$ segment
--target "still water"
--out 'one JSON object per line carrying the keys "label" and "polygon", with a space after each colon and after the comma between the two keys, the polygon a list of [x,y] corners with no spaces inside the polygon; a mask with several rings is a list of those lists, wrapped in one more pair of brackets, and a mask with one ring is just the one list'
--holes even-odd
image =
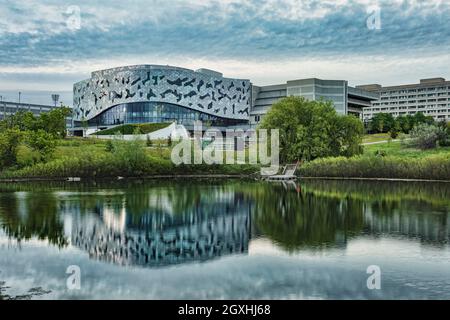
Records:
{"label": "still water", "polygon": [[[73,184],[56,183],[0,184],[0,299],[22,298],[43,299],[394,299],[450,299],[450,184],[374,182],[312,181],[284,184],[238,181],[134,181]],[[380,268],[381,289],[370,290],[367,285],[367,267],[376,265]],[[73,289],[73,278],[66,272],[70,266],[80,267],[79,289]]]}

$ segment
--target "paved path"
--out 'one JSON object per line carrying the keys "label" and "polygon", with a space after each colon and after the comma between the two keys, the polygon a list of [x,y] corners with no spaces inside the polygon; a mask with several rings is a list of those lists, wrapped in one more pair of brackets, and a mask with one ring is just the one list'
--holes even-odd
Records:
{"label": "paved path", "polygon": [[[371,145],[382,144],[390,142],[388,140],[384,140],[382,141],[370,142],[366,143],[362,143],[362,145]],[[397,139],[395,140],[391,140],[391,142],[396,142],[401,140]]]}

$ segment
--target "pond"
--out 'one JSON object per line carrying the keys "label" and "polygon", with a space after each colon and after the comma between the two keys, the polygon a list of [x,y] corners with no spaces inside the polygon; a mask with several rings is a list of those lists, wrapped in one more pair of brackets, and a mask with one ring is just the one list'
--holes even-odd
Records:
{"label": "pond", "polygon": [[237,180],[223,181],[138,181],[0,184],[0,299],[413,299],[450,299],[450,184],[436,183],[339,181],[316,180],[285,183],[269,183]]}

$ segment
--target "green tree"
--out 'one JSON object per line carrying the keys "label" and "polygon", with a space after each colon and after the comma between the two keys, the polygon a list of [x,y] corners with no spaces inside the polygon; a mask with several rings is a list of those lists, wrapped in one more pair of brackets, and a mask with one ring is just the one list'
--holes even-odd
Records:
{"label": "green tree", "polygon": [[382,133],[389,132],[394,126],[395,120],[391,114],[385,113],[379,113],[375,115],[374,115],[370,123],[370,130],[373,132],[378,133]]}
{"label": "green tree", "polygon": [[360,154],[364,151],[361,145],[364,132],[364,126],[362,122],[357,117],[353,116],[337,116],[335,119],[334,126],[332,126],[332,131],[330,137],[330,146],[333,151],[329,156],[339,156],[341,155],[349,157],[353,155]]}
{"label": "green tree", "polygon": [[54,109],[49,112],[41,114],[39,118],[40,122],[40,128],[51,134],[55,137],[60,138],[64,138],[67,133],[66,123],[66,119],[71,113],[71,109],[64,107]]}
{"label": "green tree", "polygon": [[[333,107],[331,102],[317,101],[309,101],[302,97],[289,97],[276,102],[263,119],[260,129],[278,129],[280,134],[280,161],[285,163],[300,160],[311,160],[319,157],[323,157],[335,155],[350,155],[357,149],[354,145],[362,136],[363,130],[363,126],[359,119],[352,116],[339,116]],[[345,137],[346,133],[350,135]]]}
{"label": "green tree", "polygon": [[21,131],[31,130],[35,130],[38,128],[39,124],[37,119],[32,112],[24,111],[20,111],[7,117],[0,122],[0,131],[8,129],[17,128]]}
{"label": "green tree", "polygon": [[406,134],[408,134],[411,129],[413,124],[411,120],[412,120],[410,116],[404,117],[406,116],[400,116],[396,118],[396,122],[400,129],[400,131]]}
{"label": "green tree", "polygon": [[47,132],[42,129],[35,131],[26,131],[26,144],[41,155],[41,159],[44,161],[48,160],[48,159],[54,151],[56,147],[56,139],[52,134]]}
{"label": "green tree", "polygon": [[401,126],[399,122],[396,118],[392,127],[389,132],[390,136],[392,139],[396,139],[398,137],[401,130]]}
{"label": "green tree", "polygon": [[16,128],[11,129],[7,129],[3,131],[0,135],[0,170],[1,170],[7,167],[13,166],[17,164],[17,151],[21,141],[22,137],[22,133]]}

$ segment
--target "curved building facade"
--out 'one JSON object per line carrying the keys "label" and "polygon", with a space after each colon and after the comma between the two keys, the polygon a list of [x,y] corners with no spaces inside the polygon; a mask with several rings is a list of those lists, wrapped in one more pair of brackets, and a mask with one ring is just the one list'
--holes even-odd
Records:
{"label": "curved building facade", "polygon": [[166,122],[176,121],[181,124],[190,126],[196,120],[207,121],[217,126],[226,126],[247,123],[250,115],[252,87],[249,80],[224,78],[220,73],[203,69],[195,71],[176,67],[152,65],[136,65],[93,72],[91,78],[74,84],[74,121],[88,121],[90,126],[110,126],[131,123]]}

